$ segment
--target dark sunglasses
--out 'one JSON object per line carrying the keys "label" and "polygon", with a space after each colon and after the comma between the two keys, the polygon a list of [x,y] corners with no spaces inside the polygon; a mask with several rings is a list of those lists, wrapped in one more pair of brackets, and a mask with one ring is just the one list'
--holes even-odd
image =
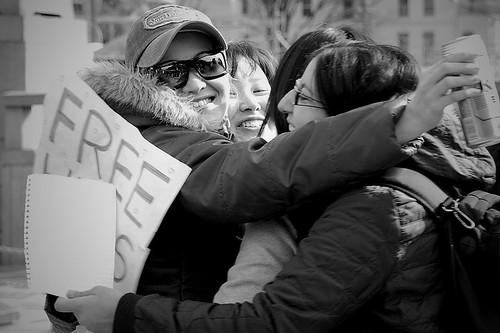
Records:
{"label": "dark sunglasses", "polygon": [[164,84],[173,89],[179,89],[186,85],[189,75],[190,70],[193,69],[204,79],[209,80],[215,79],[227,74],[227,63],[224,51],[214,51],[216,52],[203,53],[192,59],[177,61],[169,61],[150,67],[146,71],[157,77],[160,84]]}

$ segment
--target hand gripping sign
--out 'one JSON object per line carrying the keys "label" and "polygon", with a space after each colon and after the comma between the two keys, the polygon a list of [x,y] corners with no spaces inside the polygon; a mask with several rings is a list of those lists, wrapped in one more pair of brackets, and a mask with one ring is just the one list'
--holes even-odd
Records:
{"label": "hand gripping sign", "polygon": [[145,140],[137,129],[116,113],[89,87],[76,76],[60,78],[46,96],[44,104],[44,123],[39,147],[36,152],[34,172],[100,180],[114,184],[116,188],[117,207],[115,269],[115,288],[127,292],[136,290],[138,280],[148,253],[148,245],[160,224],[165,214],[190,172],[190,168]]}

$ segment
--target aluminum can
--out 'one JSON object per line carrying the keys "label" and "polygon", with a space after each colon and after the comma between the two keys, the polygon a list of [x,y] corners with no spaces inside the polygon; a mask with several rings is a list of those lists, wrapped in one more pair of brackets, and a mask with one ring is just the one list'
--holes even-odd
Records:
{"label": "aluminum can", "polygon": [[474,97],[468,98],[458,103],[460,118],[464,134],[468,145],[473,148],[484,146],[489,146],[500,142],[500,108],[499,97],[494,78],[494,69],[490,62],[485,45],[480,35],[475,34],[473,35],[461,37],[443,44],[441,49],[444,56],[459,53],[471,53],[479,55],[473,60],[479,69],[478,76],[481,82],[474,86],[482,91],[481,95]]}

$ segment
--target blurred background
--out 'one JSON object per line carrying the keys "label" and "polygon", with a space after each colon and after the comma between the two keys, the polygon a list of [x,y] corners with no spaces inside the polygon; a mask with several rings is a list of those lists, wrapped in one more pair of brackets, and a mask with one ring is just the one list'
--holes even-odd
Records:
{"label": "blurred background", "polygon": [[90,42],[102,43],[106,46],[95,54],[97,59],[112,57],[123,57],[124,39],[131,23],[146,10],[162,3],[175,3],[199,9],[208,15],[228,40],[252,40],[279,56],[296,38],[306,32],[320,27],[349,24],[368,34],[378,42],[397,45],[411,52],[423,66],[433,63],[439,55],[439,47],[444,42],[462,35],[481,34],[492,54],[498,56],[499,41],[500,1],[496,0],[329,0],[184,0],[175,1],[155,0],[73,0],[74,18],[87,21],[88,27],[88,37]]}

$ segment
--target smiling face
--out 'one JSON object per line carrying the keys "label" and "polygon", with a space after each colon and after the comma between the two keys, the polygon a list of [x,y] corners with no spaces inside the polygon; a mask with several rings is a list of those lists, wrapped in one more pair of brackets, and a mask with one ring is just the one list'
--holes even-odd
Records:
{"label": "smiling face", "polygon": [[[216,79],[208,80],[203,78],[193,69],[191,69],[186,84],[182,87],[174,90],[180,96],[188,97],[190,99],[194,109],[203,115],[210,125],[211,129],[219,129],[223,118],[227,111],[229,98],[230,84],[228,74]],[[195,32],[181,32],[176,35],[169,48],[159,63],[177,60],[189,60],[203,53],[208,52],[213,50],[213,44],[207,36],[201,33]]]}
{"label": "smiling face", "polygon": [[265,74],[258,65],[253,71],[247,59],[243,58],[239,58],[236,72],[232,81],[229,108],[229,117],[231,125],[231,129],[234,134],[237,141],[246,141],[256,137],[265,117],[266,107],[270,92],[270,85]]}
{"label": "smiling face", "polygon": [[306,68],[301,78],[297,80],[294,89],[288,92],[280,101],[278,105],[279,110],[286,115],[290,131],[301,127],[311,121],[327,117],[327,113],[319,99],[316,87],[315,77],[316,65],[316,59],[313,59]]}

